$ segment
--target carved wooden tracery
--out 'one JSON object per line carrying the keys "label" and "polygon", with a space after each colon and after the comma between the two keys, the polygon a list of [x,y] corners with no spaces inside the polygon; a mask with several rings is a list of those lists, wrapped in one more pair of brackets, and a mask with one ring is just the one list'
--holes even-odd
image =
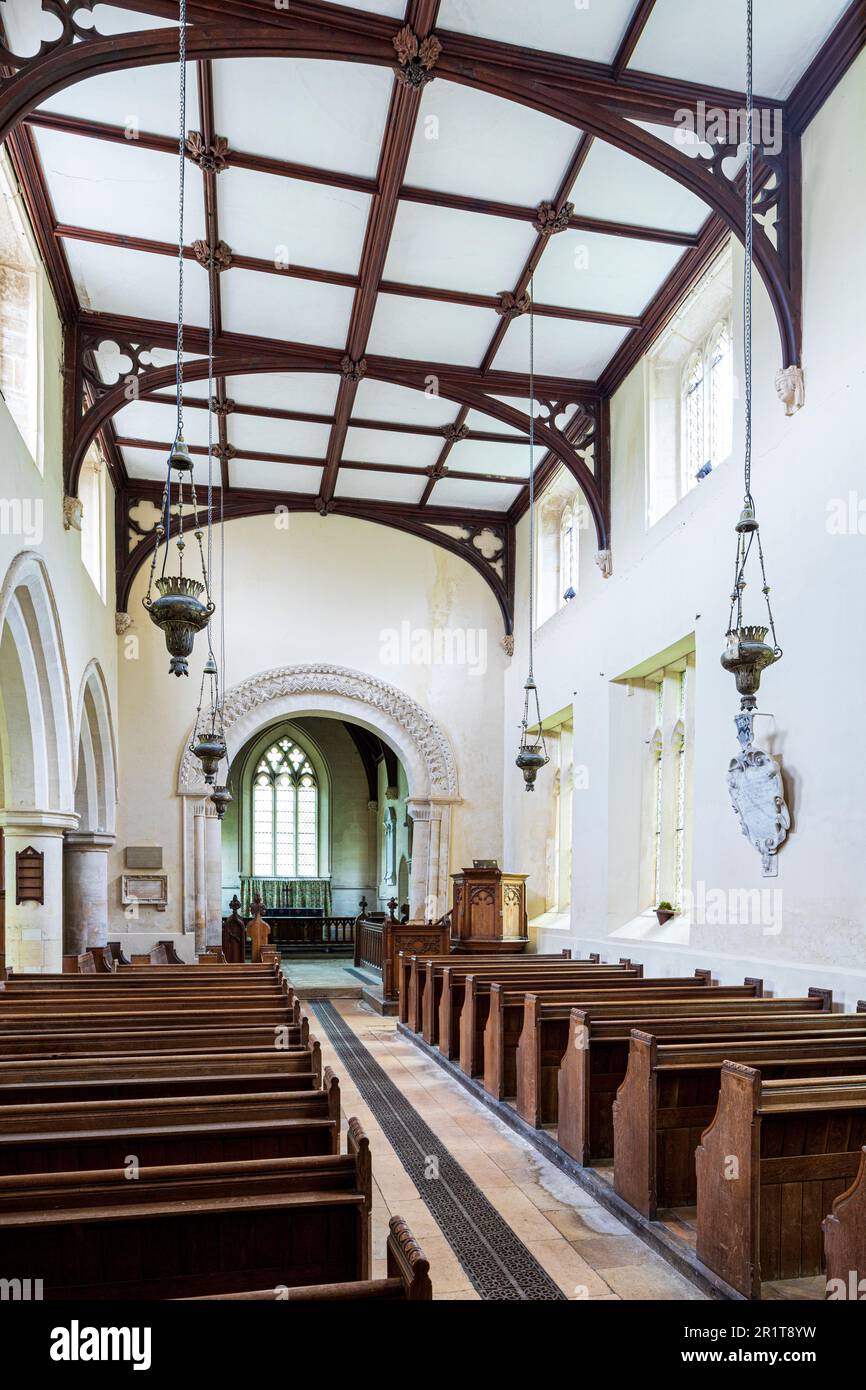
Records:
{"label": "carved wooden tracery", "polygon": [[[422,87],[434,78],[456,82],[518,102],[582,130],[574,167],[579,169],[590,139],[605,140],[667,174],[704,200],[713,216],[597,383],[539,383],[537,437],[548,453],[539,471],[540,483],[561,461],[574,473],[586,495],[602,554],[610,555],[608,398],[674,297],[690,287],[724,228],[744,238],[741,183],[729,177],[731,146],[716,143],[709,159],[689,156],[635,124],[638,120],[671,124],[702,101],[729,110],[743,106],[742,94],[626,70],[653,5],[641,1],[611,67],[437,29],[438,0],[411,0],[402,29],[383,16],[308,0],[296,0],[284,10],[249,0],[189,0],[188,56],[198,64],[201,129],[187,134],[189,156],[203,172],[209,215],[207,242],[191,251],[207,268],[218,309],[220,273],[232,255],[218,235],[215,190],[217,175],[233,161],[229,140],[214,131],[209,59],[281,55],[389,66],[399,78],[382,153],[383,181],[378,182],[345,352],[248,340],[244,350],[217,330],[216,393],[225,516],[272,509],[274,498],[229,487],[225,377],[250,371],[338,372],[342,380],[319,497],[284,495],[290,508],[343,511],[423,535],[469,559],[495,590],[509,631],[513,586],[513,528],[526,496],[495,522],[504,539],[495,567],[475,546],[475,522],[451,509],[461,531],[446,536],[441,510],[428,503],[437,479],[449,473],[448,453],[465,438],[467,412],[477,409],[526,435],[528,419],[495,399],[496,395],[526,396],[526,381],[512,374],[510,389],[492,372],[375,359],[366,346]],[[118,594],[125,594],[149,537],[138,536],[132,568],[125,517],[148,489],[125,479],[122,460],[112,441],[111,417],[137,392],[146,395],[173,382],[173,369],[154,367],[153,349],[172,347],[172,326],[121,321],[99,327],[98,316],[73,313],[67,320],[66,488],[72,492],[89,442],[102,435],[115,481],[119,484]],[[443,429],[443,448],[418,507],[347,503],[333,495],[357,385],[365,375],[419,390],[435,376],[440,394],[461,407],[455,423]],[[800,361],[800,130],[862,45],[866,23],[853,5],[782,111],[784,138],[781,154],[759,149],[755,204],[755,258],[777,315],[784,369]],[[172,27],[106,36],[98,33],[92,0],[41,0],[44,12],[60,21],[61,31],[27,58],[0,47],[0,62],[13,74],[0,84],[0,138],[50,95],[95,73],[176,60],[177,30]],[[541,242],[575,224],[567,180],[554,198],[527,212]],[[96,349],[110,339],[130,361],[118,383],[105,385],[95,365]],[[178,15],[174,0],[106,0],[118,7],[172,20]],[[503,323],[528,308],[525,280],[499,297]],[[53,227],[40,227],[41,239],[63,261]],[[201,361],[192,361],[185,375],[191,381],[206,375]],[[568,426],[560,426],[566,405],[579,405]],[[647,229],[621,228],[621,235],[640,235]],[[756,109],[781,106],[758,98]]]}

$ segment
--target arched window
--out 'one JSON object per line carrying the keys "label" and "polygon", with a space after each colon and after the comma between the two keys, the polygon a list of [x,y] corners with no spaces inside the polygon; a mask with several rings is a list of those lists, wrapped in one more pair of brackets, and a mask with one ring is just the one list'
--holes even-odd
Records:
{"label": "arched window", "polygon": [[708,463],[714,468],[730,454],[732,441],[733,390],[732,343],[730,323],[724,320],[718,322],[685,364],[682,377],[682,397],[684,490],[688,490]]}
{"label": "arched window", "polygon": [[560,603],[568,602],[576,596],[578,576],[578,520],[575,500],[570,500],[563,510],[560,528],[560,555],[559,559],[560,581]]}
{"label": "arched window", "polygon": [[268,749],[256,768],[253,781],[253,875],[264,877],[316,877],[318,873],[318,784],[315,771],[306,753],[288,737],[283,737]]}

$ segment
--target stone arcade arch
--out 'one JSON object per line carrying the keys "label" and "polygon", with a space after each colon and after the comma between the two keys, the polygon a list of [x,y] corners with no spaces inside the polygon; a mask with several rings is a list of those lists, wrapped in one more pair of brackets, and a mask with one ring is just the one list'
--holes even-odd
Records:
{"label": "stone arcade arch", "polygon": [[[413,918],[435,918],[447,910],[452,807],[460,801],[456,762],[450,740],[441,725],[420,705],[397,688],[366,673],[319,663],[280,668],[254,675],[226,692],[225,731],[230,762],[255,732],[280,719],[314,715],[352,720],[381,736],[399,756],[406,770],[409,792],[406,805],[414,823],[412,871],[409,887],[410,912]],[[192,730],[179,757],[178,793],[183,799],[183,932],[195,932],[197,950],[219,939],[221,910],[221,860],[219,827],[189,748]]]}
{"label": "stone arcade arch", "polygon": [[[0,590],[0,822],[3,826],[7,883],[5,948],[8,966],[20,971],[55,971],[61,969],[63,947],[60,923],[64,831],[75,829],[79,821],[74,809],[71,700],[64,647],[53,592],[44,561],[35,551],[27,550],[13,558]],[[15,854],[31,846],[43,855],[43,902],[15,902]]]}
{"label": "stone arcade arch", "polygon": [[64,848],[64,891],[65,948],[68,953],[78,953],[93,945],[104,945],[108,940],[108,854],[115,838],[117,792],[116,747],[106,682],[99,662],[92,660],[83,674],[77,706],[77,758],[75,792],[75,809],[79,819],[77,829],[66,833]]}

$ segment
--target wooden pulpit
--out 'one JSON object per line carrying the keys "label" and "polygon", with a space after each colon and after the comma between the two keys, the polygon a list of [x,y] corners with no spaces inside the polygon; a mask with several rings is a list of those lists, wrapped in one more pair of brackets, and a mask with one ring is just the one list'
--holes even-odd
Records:
{"label": "wooden pulpit", "polygon": [[262,963],[262,948],[268,944],[270,936],[270,926],[261,916],[264,905],[260,896],[256,895],[252,900],[251,905],[254,915],[251,921],[247,924],[246,935],[250,938],[251,946],[251,958],[253,963]]}
{"label": "wooden pulpit", "polygon": [[472,867],[453,874],[452,943],[459,952],[522,953],[528,941],[525,889],[527,875],[503,872],[494,861],[475,861]]}

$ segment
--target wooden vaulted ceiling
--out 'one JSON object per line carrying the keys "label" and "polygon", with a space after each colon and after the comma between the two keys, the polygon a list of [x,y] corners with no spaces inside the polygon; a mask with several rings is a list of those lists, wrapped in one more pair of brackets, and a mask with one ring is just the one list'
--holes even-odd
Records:
{"label": "wooden vaulted ceiling", "polygon": [[[600,551],[610,548],[607,401],[730,232],[743,233],[735,150],[678,144],[673,131],[683,109],[742,106],[743,5],[702,0],[610,0],[584,8],[509,0],[374,0],[346,7],[317,0],[188,0],[186,267],[186,434],[203,484],[208,458],[207,323],[209,295],[214,317],[213,475],[227,518],[288,507],[362,516],[421,535],[467,558],[492,586],[510,629],[514,524],[526,507],[530,282],[534,282],[539,483],[563,463],[577,475],[593,514]],[[141,521],[141,502],[157,502],[174,426],[171,385],[177,269],[177,3],[170,0],[1,0],[6,44],[0,115],[67,329],[66,485],[71,489],[91,438],[102,438],[117,491],[119,608],[154,535]],[[784,155],[761,152],[759,175],[770,234],[756,228],[756,259],[779,319],[782,367],[799,355],[799,132],[864,41],[862,3],[761,0],[756,18],[756,103],[784,120]],[[138,400],[123,390],[135,375]]]}

